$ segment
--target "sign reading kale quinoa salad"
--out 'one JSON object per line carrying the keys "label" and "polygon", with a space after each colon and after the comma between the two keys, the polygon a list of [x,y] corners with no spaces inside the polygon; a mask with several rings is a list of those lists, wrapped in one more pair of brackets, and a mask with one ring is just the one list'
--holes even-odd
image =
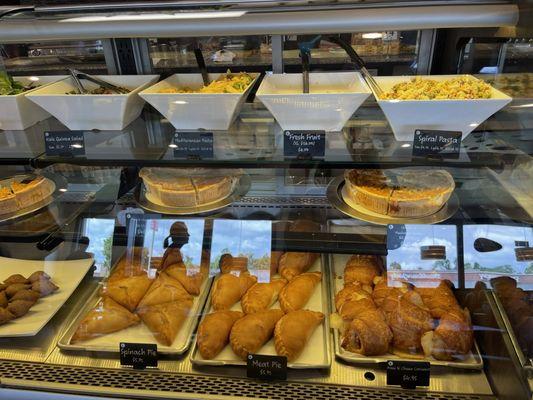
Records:
{"label": "sign reading kale quinoa salad", "polygon": [[85,139],[83,131],[48,131],[44,132],[45,152],[47,156],[71,157],[76,156],[85,155]]}

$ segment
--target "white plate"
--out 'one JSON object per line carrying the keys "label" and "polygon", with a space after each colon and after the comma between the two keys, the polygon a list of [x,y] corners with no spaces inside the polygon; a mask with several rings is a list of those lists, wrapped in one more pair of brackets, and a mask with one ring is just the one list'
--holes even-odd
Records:
{"label": "white plate", "polygon": [[335,132],[341,130],[352,115],[366,99],[370,96],[371,92],[366,83],[358,72],[329,72],[327,73],[309,73],[309,79],[310,93],[303,94],[302,74],[283,74],[267,75],[263,80],[257,92],[257,97],[273,115],[283,130],[321,130]]}
{"label": "white plate", "polygon": [[212,279],[205,279],[201,287],[199,296],[194,296],[193,304],[189,316],[183,324],[171,346],[165,346],[158,343],[150,330],[142,321],[137,325],[109,334],[93,339],[74,344],[70,344],[70,340],[75,332],[80,322],[85,316],[100,300],[99,289],[98,289],[70,325],[66,332],[61,338],[58,343],[59,347],[66,350],[81,351],[109,352],[114,353],[119,353],[119,344],[122,342],[157,344],[159,353],[164,354],[182,354],[187,351],[192,340],[192,334],[195,328],[203,307]]}
{"label": "white plate", "polygon": [[[301,355],[294,362],[288,363],[288,368],[299,369],[329,368],[331,364],[331,360],[329,348],[329,316],[327,294],[327,275],[322,267],[322,259],[320,256],[311,267],[308,272],[318,271],[322,271],[322,281],[316,288],[305,309],[322,312],[325,317],[324,322],[314,331]],[[207,365],[212,366],[235,365],[243,366],[247,363],[235,355],[229,343],[214,359],[208,360],[203,359],[198,350],[196,343],[191,354],[191,363],[198,365]],[[266,355],[277,355],[274,344],[274,339],[271,339],[263,346],[257,354]],[[230,309],[236,311],[242,311],[240,301]],[[205,315],[213,312],[210,303],[206,307]],[[270,309],[281,308],[278,301]],[[210,296],[208,300],[210,302]]]}
{"label": "white plate", "polygon": [[62,261],[40,261],[15,259],[0,257],[0,265],[2,265],[0,279],[2,281],[14,274],[20,274],[27,277],[36,271],[42,270],[48,274],[52,280],[59,288],[56,292],[39,299],[35,305],[31,308],[27,314],[0,326],[0,337],[29,336],[35,336],[59,310],[71,295],[85,276],[93,264],[93,259],[89,259]]}

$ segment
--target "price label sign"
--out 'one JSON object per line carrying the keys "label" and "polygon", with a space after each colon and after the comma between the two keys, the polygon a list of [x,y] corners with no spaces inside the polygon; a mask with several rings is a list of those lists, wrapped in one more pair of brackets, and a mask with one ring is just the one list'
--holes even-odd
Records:
{"label": "price label sign", "polygon": [[394,250],[400,248],[403,244],[407,233],[406,226],[403,224],[388,224],[387,227],[387,250]]}
{"label": "price label sign", "polygon": [[416,130],[415,132],[412,153],[413,157],[458,159],[460,154],[462,132],[452,131],[428,130]]}
{"label": "price label sign", "polygon": [[265,380],[287,380],[287,358],[280,356],[273,356],[265,355],[249,354],[247,358],[247,377]]}
{"label": "price label sign", "polygon": [[398,385],[404,388],[413,389],[420,386],[429,386],[430,378],[430,362],[406,361],[395,361],[389,360],[387,363],[387,385]]}
{"label": "price label sign", "polygon": [[58,131],[54,132],[48,131],[44,131],[45,153],[48,156],[54,156],[69,157],[85,155],[85,140],[83,131]]}
{"label": "price label sign", "polygon": [[144,369],[147,367],[158,367],[158,359],[157,344],[152,344],[130,343],[121,342],[119,346],[121,366],[130,366],[136,369]]}
{"label": "price label sign", "polygon": [[172,146],[174,150],[174,158],[185,159],[195,158],[202,159],[213,159],[213,147],[214,141],[213,136],[213,132],[192,131],[190,132],[175,132],[174,134]]}
{"label": "price label sign", "polygon": [[284,132],[284,157],[306,157],[310,158],[317,157],[324,157],[325,153],[325,146],[326,138],[325,131],[310,131],[293,130]]}

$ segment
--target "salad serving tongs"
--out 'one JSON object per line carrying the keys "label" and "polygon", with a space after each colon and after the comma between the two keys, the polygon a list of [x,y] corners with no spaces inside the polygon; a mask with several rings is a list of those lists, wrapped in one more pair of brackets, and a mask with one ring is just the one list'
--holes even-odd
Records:
{"label": "salad serving tongs", "polygon": [[73,77],[75,82],[78,87],[78,91],[81,87],[80,93],[86,92],[81,83],[80,78],[94,83],[102,87],[110,90],[115,92],[119,94],[128,94],[129,90],[120,87],[90,75],[74,69],[69,69],[69,71]]}

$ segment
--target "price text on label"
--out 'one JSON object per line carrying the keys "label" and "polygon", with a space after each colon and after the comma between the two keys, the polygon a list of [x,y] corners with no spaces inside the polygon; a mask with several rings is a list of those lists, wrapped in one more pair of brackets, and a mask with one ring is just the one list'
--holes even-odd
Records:
{"label": "price text on label", "polygon": [[430,362],[404,361],[395,361],[389,360],[387,363],[387,385],[399,385],[404,388],[414,388],[418,386],[429,386],[430,380]]}

